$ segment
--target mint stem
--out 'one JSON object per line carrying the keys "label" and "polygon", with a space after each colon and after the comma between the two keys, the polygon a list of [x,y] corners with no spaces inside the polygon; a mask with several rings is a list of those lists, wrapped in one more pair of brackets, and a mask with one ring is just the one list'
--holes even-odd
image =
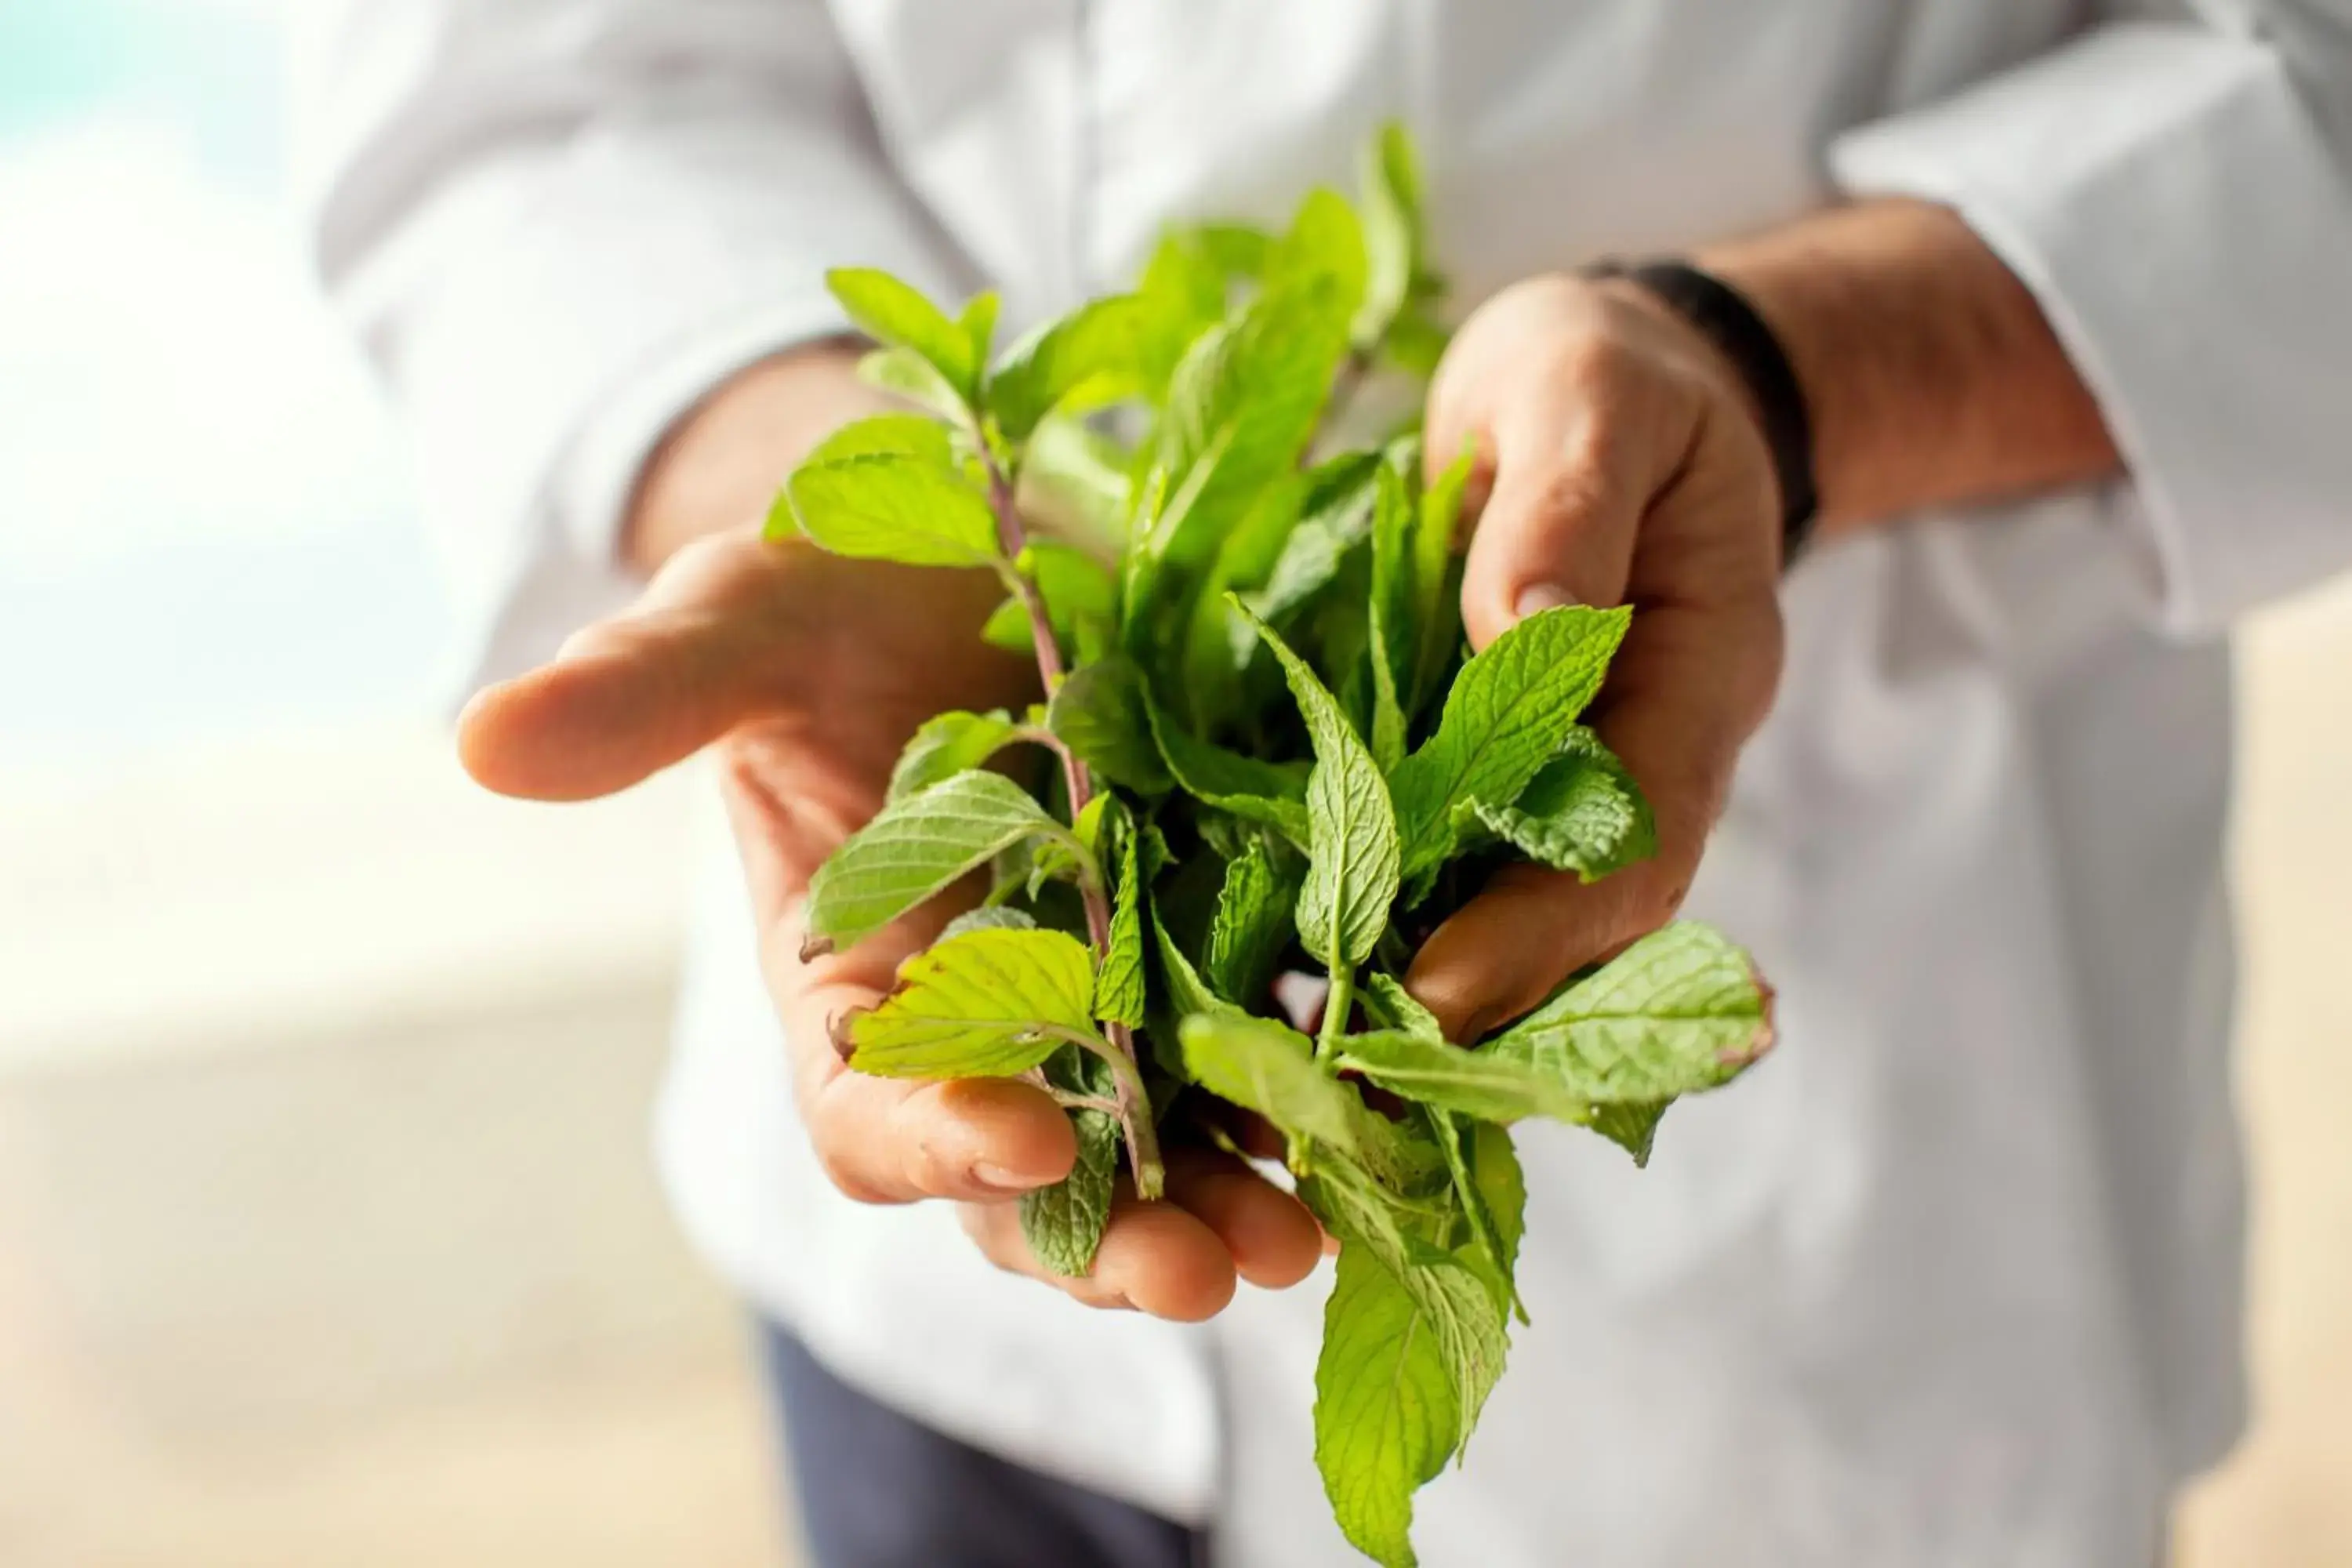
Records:
{"label": "mint stem", "polygon": [[[1049,701],[1065,677],[1060,650],[1043,602],[1029,576],[1013,564],[1026,542],[1024,525],[1019,516],[1012,487],[995,458],[983,445],[992,507],[997,521],[1000,547],[1009,563],[1003,576],[1022,605],[1030,626],[1037,667],[1045,696]],[[1092,800],[1093,790],[1088,770],[1065,744],[1053,746],[1061,762],[1073,821]],[[1099,879],[1082,884],[1090,937],[1098,956],[1108,952],[1110,915]]]}
{"label": "mint stem", "polygon": [[1164,1189],[1164,1170],[1148,1097],[1129,1039],[1124,1039],[1126,1026],[1115,1023],[1106,1026],[1110,1039],[1087,1031],[1044,1025],[1039,1032],[1067,1041],[1099,1057],[1110,1067],[1118,1085],[1117,1113],[1128,1143],[1137,1197],[1145,1201],[1158,1200]]}
{"label": "mint stem", "polygon": [[1330,987],[1326,999],[1315,1053],[1318,1063],[1325,1061],[1337,1052],[1345,1037],[1354,998],[1354,977],[1352,964],[1341,963],[1332,968],[1329,974]]}
{"label": "mint stem", "polygon": [[[981,445],[989,481],[990,502],[997,522],[1000,547],[1008,564],[1005,575],[1028,620],[1044,694],[1049,701],[1066,676],[1061,653],[1045,605],[1034,582],[1015,563],[1027,541],[1013,489],[992,449],[983,438]],[[1164,1182],[1151,1107],[1138,1066],[1132,1034],[1127,1024],[1114,1021],[1108,1024],[1107,1059],[1111,1059],[1118,1078],[1119,1111],[1139,1197],[1156,1200]],[[1098,963],[1108,954],[1111,916],[1105,881],[1098,869],[1079,880],[1091,944]],[[1073,822],[1094,797],[1089,770],[1056,736],[1053,748],[1061,761]]]}

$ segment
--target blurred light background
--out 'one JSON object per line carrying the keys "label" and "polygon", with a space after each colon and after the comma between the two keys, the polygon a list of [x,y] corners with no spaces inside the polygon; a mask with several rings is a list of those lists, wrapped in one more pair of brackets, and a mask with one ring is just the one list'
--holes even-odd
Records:
{"label": "blurred light background", "polygon": [[[268,0],[0,0],[0,1561],[15,1568],[423,1568],[448,1563],[771,1565],[782,1561],[767,1437],[737,1318],[674,1239],[647,1174],[642,1128],[669,1001],[684,778],[593,808],[532,809],[488,799],[457,775],[440,727],[442,616],[423,543],[405,521],[398,451],[369,385],[315,296],[280,189],[279,18]],[[2248,961],[2242,1097],[2255,1131],[2257,1428],[2239,1456],[2183,1510],[2180,1562],[2202,1568],[2352,1563],[2352,1156],[2338,1131],[2352,1093],[2352,995],[2337,981],[2352,935],[2352,742],[2339,693],[2352,663],[2352,592],[2277,611],[2247,637],[2244,791],[2238,850]]]}

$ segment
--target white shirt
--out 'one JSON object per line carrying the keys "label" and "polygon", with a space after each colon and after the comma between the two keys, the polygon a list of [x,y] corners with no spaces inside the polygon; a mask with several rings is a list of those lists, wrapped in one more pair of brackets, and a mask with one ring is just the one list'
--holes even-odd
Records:
{"label": "white shirt", "polygon": [[[1346,182],[1357,145],[1386,116],[1409,121],[1429,161],[1437,246],[1464,308],[1516,276],[1773,225],[1847,193],[1908,192],[1953,204],[2037,294],[2127,452],[2136,485],[1919,520],[1822,550],[1789,581],[1790,663],[1778,710],[1751,747],[1691,903],[1755,949],[1783,997],[1782,1048],[1732,1089],[1676,1108],[1644,1173],[1589,1133],[1528,1125],[1528,1327],[1467,1458],[1423,1493],[1417,1538],[1432,1565],[2146,1565],[2169,1490],[2223,1450],[2240,1426],[2240,1177],[2225,1058],[2231,967],[2218,851],[2231,764],[2227,625],[2245,608],[2352,563],[2351,23],[2342,4],[2086,6],[2071,0],[365,0],[327,34],[308,79],[320,264],[414,421],[426,509],[473,617],[483,675],[513,671],[625,595],[613,541],[628,480],[665,425],[733,366],[839,323],[817,283],[826,264],[881,263],[945,294],[999,286],[1012,330],[1126,278],[1170,218],[1278,216],[1313,181]],[[1330,1526],[1310,1460],[1310,1373],[1323,1289],[1252,1292],[1205,1330],[1091,1312],[982,1264],[942,1205],[861,1209],[826,1186],[798,1128],[730,852],[716,826],[658,1148],[684,1223],[714,1262],[847,1377],[944,1430],[1214,1530],[1220,1563],[1298,1568],[1354,1561]]]}

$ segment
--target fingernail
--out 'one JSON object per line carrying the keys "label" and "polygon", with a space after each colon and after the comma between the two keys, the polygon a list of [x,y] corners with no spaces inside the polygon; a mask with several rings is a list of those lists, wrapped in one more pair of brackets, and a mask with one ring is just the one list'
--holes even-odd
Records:
{"label": "fingernail", "polygon": [[971,1175],[980,1183],[998,1191],[1015,1194],[1027,1192],[1050,1184],[1051,1179],[1016,1173],[992,1163],[982,1161],[974,1163],[971,1168]]}
{"label": "fingernail", "polygon": [[1515,615],[1518,619],[1526,619],[1546,610],[1574,605],[1580,602],[1569,591],[1556,584],[1538,583],[1521,589],[1514,605]]}

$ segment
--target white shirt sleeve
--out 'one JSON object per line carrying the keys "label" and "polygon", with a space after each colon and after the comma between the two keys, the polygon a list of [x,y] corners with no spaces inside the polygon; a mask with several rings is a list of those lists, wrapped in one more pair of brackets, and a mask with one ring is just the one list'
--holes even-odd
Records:
{"label": "white shirt sleeve", "polygon": [[1832,144],[1832,174],[1851,194],[1908,194],[1952,205],[2032,290],[2102,407],[2135,478],[2166,625],[2185,636],[2215,633],[2245,609],[2352,565],[2352,117],[2344,112],[2352,80],[2352,21],[2284,4],[2211,25],[2119,24],[2095,28],[2053,54],[1929,108],[1863,127]]}
{"label": "white shirt sleeve", "polygon": [[820,280],[825,266],[852,262],[887,267],[929,291],[956,292],[961,263],[888,169],[844,47],[821,0],[343,0],[299,42],[295,76],[299,170],[320,272],[403,405],[416,450],[419,505],[449,570],[478,682],[542,659],[565,633],[626,597],[615,537],[636,472],[672,421],[733,369],[844,324]]}

